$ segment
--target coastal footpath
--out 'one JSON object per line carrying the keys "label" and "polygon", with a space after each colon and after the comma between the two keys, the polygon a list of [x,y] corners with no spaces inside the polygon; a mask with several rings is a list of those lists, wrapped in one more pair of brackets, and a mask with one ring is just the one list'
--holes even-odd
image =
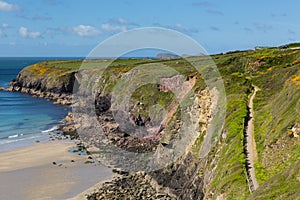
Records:
{"label": "coastal footpath", "polygon": [[[138,127],[155,128],[155,119],[149,113],[154,104],[153,98],[165,109],[176,105],[170,89],[175,86],[169,83],[188,84],[193,86],[193,93],[190,97],[193,104],[182,108],[185,113],[194,117],[198,124],[193,131],[197,132],[198,138],[185,149],[185,153],[178,158],[174,163],[157,170],[149,172],[127,172],[127,162],[120,156],[115,163],[110,163],[119,176],[112,180],[102,183],[82,196],[87,199],[113,199],[117,198],[140,199],[238,199],[297,199],[300,186],[299,138],[300,132],[300,120],[298,107],[300,96],[300,51],[296,49],[265,48],[256,50],[230,52],[211,56],[221,73],[225,87],[227,100],[225,124],[222,128],[222,132],[207,156],[203,157],[199,156],[211,118],[212,107],[215,98],[209,92],[202,77],[190,68],[187,62],[180,58],[164,61],[144,59],[123,59],[112,62],[109,68],[98,77],[93,79],[98,72],[90,68],[80,69],[82,61],[50,61],[40,63],[24,68],[16,79],[12,81],[9,90],[29,93],[38,97],[48,98],[57,103],[68,105],[82,113],[80,119],[74,119],[76,115],[69,114],[66,119],[67,125],[66,132],[75,132],[83,129],[91,135],[79,135],[91,152],[93,146],[102,147],[103,143],[112,144],[127,151],[140,152],[147,152],[155,150],[161,146],[167,146],[178,133],[182,126],[178,108],[167,120],[166,126],[161,127],[150,137],[135,137],[127,134],[121,127],[120,122],[115,121],[111,103],[111,97],[117,82],[127,75],[132,69],[141,64],[164,64],[180,71],[182,76],[159,77],[163,80],[161,86],[154,84],[148,84],[137,88],[133,94],[129,104],[130,112],[129,119]],[[249,188],[247,182],[247,159],[245,153],[245,124],[249,116],[248,109],[249,97],[254,84],[262,90],[254,96],[253,103],[253,108],[255,115],[254,132],[257,154],[257,158],[254,162],[255,176],[259,185],[253,193]],[[86,126],[88,117],[83,114],[90,105],[81,106],[72,98],[73,86],[80,77],[81,84],[76,86],[90,89],[80,91],[87,94],[92,90],[94,95],[91,100],[100,126],[104,128],[103,139],[99,137],[92,127]],[[103,64],[107,60],[89,60],[84,62],[90,66]],[[202,60],[200,55],[195,60]],[[123,164],[118,169],[118,162]],[[97,157],[103,154],[92,154]],[[104,149],[109,153],[110,149]]]}
{"label": "coastal footpath", "polygon": [[249,118],[247,122],[245,137],[245,142],[246,142],[245,146],[246,158],[246,166],[248,177],[248,184],[251,192],[255,191],[259,186],[256,178],[255,171],[254,163],[257,156],[255,140],[254,133],[254,110],[253,101],[259,88],[253,85],[254,91],[249,100],[248,109],[249,114]]}

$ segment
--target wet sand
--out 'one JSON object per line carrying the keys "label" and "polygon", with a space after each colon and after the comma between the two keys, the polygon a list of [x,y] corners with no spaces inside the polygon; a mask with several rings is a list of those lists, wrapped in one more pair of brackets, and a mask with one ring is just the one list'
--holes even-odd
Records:
{"label": "wet sand", "polygon": [[0,153],[0,199],[10,200],[21,199],[27,200],[40,199],[56,199],[54,200],[72,198],[101,181],[112,178],[113,174],[109,168],[98,164],[83,164],[87,160],[87,156],[81,156],[68,152],[68,150],[76,145],[72,142],[52,141],[53,142],[42,143],[27,147]]}

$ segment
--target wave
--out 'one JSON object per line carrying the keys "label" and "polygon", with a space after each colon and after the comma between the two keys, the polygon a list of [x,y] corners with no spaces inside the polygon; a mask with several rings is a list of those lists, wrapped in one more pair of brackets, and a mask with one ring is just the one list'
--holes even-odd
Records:
{"label": "wave", "polygon": [[14,135],[9,136],[6,138],[10,139],[20,137],[24,135],[25,134],[16,134]]}
{"label": "wave", "polygon": [[0,151],[1,153],[1,148],[3,147],[2,145],[16,144],[16,147],[21,144],[25,144],[29,142],[31,144],[32,144],[34,140],[39,138],[41,136],[39,135],[24,135],[24,137],[20,137],[10,138],[6,137],[6,139],[0,139]]}
{"label": "wave", "polygon": [[59,127],[57,126],[55,126],[51,128],[46,130],[42,131],[42,133],[47,133],[52,132],[58,130]]}

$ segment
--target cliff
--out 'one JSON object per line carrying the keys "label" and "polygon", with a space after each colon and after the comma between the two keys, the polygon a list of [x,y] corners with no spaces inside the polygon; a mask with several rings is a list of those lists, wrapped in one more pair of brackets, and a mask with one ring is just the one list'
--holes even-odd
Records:
{"label": "cliff", "polygon": [[[103,184],[101,188],[93,193],[88,195],[87,199],[109,199],[119,197],[157,199],[287,199],[296,197],[299,192],[300,185],[299,162],[299,134],[300,113],[299,109],[300,89],[299,79],[300,69],[300,50],[292,48],[283,49],[277,48],[266,48],[255,50],[231,52],[212,56],[222,76],[225,85],[227,100],[225,124],[222,129],[222,134],[205,158],[199,156],[210,120],[213,101],[213,96],[209,93],[202,76],[192,70],[185,60],[179,59],[162,61],[137,59],[123,59],[114,61],[104,72],[90,66],[101,66],[109,61],[101,60],[86,61],[84,69],[79,69],[82,63],[78,61],[51,61],[30,66],[21,71],[17,78],[11,84],[11,90],[26,92],[39,96],[54,99],[58,104],[65,100],[74,107],[76,111],[82,114],[75,127],[79,130],[90,134],[81,136],[88,146],[104,147],[102,145],[112,144],[131,152],[148,152],[169,144],[182,128],[180,110],[202,123],[195,127],[189,124],[198,134],[196,141],[185,149],[183,154],[174,162],[160,169],[148,172],[129,172],[125,170],[129,166],[134,164],[127,161],[121,156],[116,158],[116,163],[106,163],[117,168],[119,163],[123,163],[116,171],[121,174],[119,178]],[[127,134],[121,121],[115,119],[117,114],[114,109],[115,89],[120,86],[119,82],[129,76],[133,68],[146,63],[150,69],[155,69],[156,64],[163,64],[180,71],[182,77],[175,74],[168,77],[158,77],[162,84],[150,83],[136,87],[130,96],[128,104],[128,121],[132,122],[135,127],[142,127],[158,131],[150,137],[135,137]],[[253,100],[254,114],[254,133],[256,154],[254,158],[255,174],[260,186],[254,191],[249,189],[249,178],[247,174],[247,168],[245,147],[246,139],[245,132],[249,116],[248,102],[253,92],[252,84],[260,88]],[[179,109],[171,109],[176,103],[173,90],[180,85],[192,85],[193,95],[189,96],[193,104],[184,106]],[[81,82],[74,88],[80,92],[80,96],[92,94],[92,99],[85,101],[92,103],[92,108],[89,104],[79,105],[71,100],[72,87],[80,78]],[[94,107],[97,118],[97,122],[104,130],[101,136],[89,125],[87,111]],[[157,116],[169,113],[164,126],[157,127],[157,121],[164,121]],[[95,153],[99,160],[103,161],[102,154]],[[106,155],[111,155],[110,148],[105,148]],[[141,73],[138,78],[145,79],[145,74]],[[118,95],[123,96],[122,90],[118,90]],[[134,78],[129,79],[134,82]]]}
{"label": "cliff", "polygon": [[[10,87],[8,90],[14,91],[18,91],[31,94],[37,97],[47,98],[53,100],[58,104],[71,105],[71,95],[73,91],[73,87],[75,79],[76,69],[64,67],[70,62],[68,61],[47,61],[34,64],[23,69],[14,80],[10,83]],[[77,62],[72,61],[73,64]]]}

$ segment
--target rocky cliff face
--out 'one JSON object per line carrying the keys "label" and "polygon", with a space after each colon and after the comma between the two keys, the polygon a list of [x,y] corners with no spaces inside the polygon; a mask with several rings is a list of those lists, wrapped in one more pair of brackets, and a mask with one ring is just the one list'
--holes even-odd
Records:
{"label": "rocky cliff face", "polygon": [[64,74],[60,74],[55,77],[56,76],[51,76],[48,74],[41,76],[33,76],[31,71],[35,69],[27,68],[26,68],[20,72],[15,81],[12,85],[13,86],[15,90],[26,89],[31,89],[42,92],[49,92],[59,94],[71,94],[72,92],[75,78],[74,76],[75,72],[66,73]]}
{"label": "rocky cliff face", "polygon": [[50,67],[45,65],[44,61],[43,63],[38,63],[27,67],[22,70],[14,80],[10,84],[10,88],[7,90],[23,92],[24,93],[28,93],[37,97],[52,99],[56,104],[71,105],[72,101],[71,93],[72,94],[76,71],[68,70],[64,69],[60,69],[53,66]]}
{"label": "rocky cliff face", "polygon": [[[102,188],[94,193],[89,195],[88,199],[109,199],[115,196],[123,195],[124,199],[126,197],[132,199],[141,199],[148,197],[147,199],[203,199],[205,194],[204,189],[205,180],[204,175],[208,177],[209,173],[203,173],[207,167],[207,158],[201,159],[198,157],[197,150],[198,147],[192,143],[186,150],[183,155],[178,158],[175,162],[158,170],[145,173],[144,171],[142,177],[140,172],[127,174],[111,182],[103,184]],[[118,125],[113,120],[112,116],[107,113],[102,113],[102,115],[98,117],[102,127],[107,127],[106,130],[115,130],[106,132],[107,138],[115,144],[124,149],[141,152],[154,150],[164,142],[163,137],[155,140],[137,140],[130,136],[126,136],[119,130],[117,130]],[[210,119],[211,101],[208,90],[206,89],[199,93],[195,99],[196,104],[191,108],[185,111],[192,116],[198,116],[198,120],[201,124],[198,130],[200,137],[204,137]],[[176,134],[181,127],[180,120],[175,118],[165,129],[165,134]],[[127,169],[126,160],[124,160],[121,158],[115,158],[111,164],[115,167],[119,167],[117,163],[121,163],[121,167]],[[96,135],[88,145],[98,146],[97,139],[99,140],[99,135]],[[128,165],[130,169],[135,163],[130,162]],[[193,127],[190,125],[190,131],[193,132]],[[149,182],[145,181],[148,179],[152,181]],[[145,190],[146,184],[149,184]],[[144,169],[148,169],[146,165]],[[202,141],[198,140],[199,144]],[[148,178],[145,180],[145,176]]]}

